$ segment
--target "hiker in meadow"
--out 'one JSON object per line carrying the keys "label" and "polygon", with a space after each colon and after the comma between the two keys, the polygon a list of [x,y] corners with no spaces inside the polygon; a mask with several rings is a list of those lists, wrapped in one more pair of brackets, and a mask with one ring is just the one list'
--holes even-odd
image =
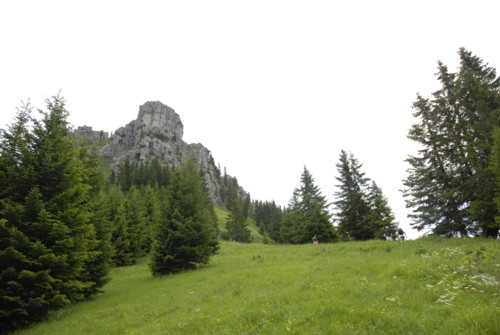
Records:
{"label": "hiker in meadow", "polygon": [[392,231],[388,228],[390,227],[386,226],[384,231],[385,239],[389,241],[392,241]]}
{"label": "hiker in meadow", "polygon": [[404,241],[406,236],[406,234],[400,226],[397,231],[398,236],[398,240],[400,241]]}
{"label": "hiker in meadow", "polygon": [[318,244],[319,243],[317,238],[316,233],[312,238],[312,243],[314,244]]}

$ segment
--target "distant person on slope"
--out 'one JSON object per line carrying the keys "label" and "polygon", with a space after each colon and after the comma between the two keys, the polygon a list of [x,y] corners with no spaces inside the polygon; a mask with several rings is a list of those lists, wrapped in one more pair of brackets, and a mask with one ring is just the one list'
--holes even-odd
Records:
{"label": "distant person on slope", "polygon": [[392,241],[392,231],[388,228],[390,227],[386,226],[385,229],[384,233],[385,237],[386,240],[391,241]]}
{"label": "distant person on slope", "polygon": [[404,241],[406,236],[406,234],[401,227],[399,227],[397,232],[398,234],[398,240],[400,241]]}

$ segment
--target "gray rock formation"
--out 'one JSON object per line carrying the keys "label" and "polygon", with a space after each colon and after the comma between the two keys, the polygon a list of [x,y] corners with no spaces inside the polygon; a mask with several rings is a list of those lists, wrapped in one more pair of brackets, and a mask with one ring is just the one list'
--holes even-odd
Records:
{"label": "gray rock formation", "polygon": [[94,144],[100,142],[104,142],[108,140],[110,135],[106,132],[100,131],[95,131],[91,128],[93,127],[85,126],[80,126],[75,130],[73,131],[75,138],[79,141],[86,141],[88,145],[89,144]]}
{"label": "gray rock formation", "polygon": [[220,202],[220,187],[219,180],[220,172],[215,164],[210,151],[201,144],[188,144],[183,141],[183,125],[179,116],[173,109],[158,101],[154,102],[149,101],[140,106],[137,119],[116,130],[107,143],[101,149],[101,156],[106,160],[111,162],[111,169],[117,171],[120,163],[128,157],[130,162],[141,163],[158,158],[160,162],[179,166],[192,154],[196,159],[205,176],[209,193],[215,202]]}

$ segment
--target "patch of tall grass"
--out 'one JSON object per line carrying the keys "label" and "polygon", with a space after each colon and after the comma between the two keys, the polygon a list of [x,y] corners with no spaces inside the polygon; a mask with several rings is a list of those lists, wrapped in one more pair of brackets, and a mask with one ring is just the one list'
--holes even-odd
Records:
{"label": "patch of tall grass", "polygon": [[497,241],[480,239],[424,239],[402,242],[376,241],[310,245],[271,245],[222,242],[219,254],[207,265],[197,270],[159,278],[151,277],[145,258],[134,266],[113,269],[112,280],[105,288],[105,292],[91,300],[54,313],[48,321],[16,334],[286,334],[500,334],[500,304],[499,289],[500,267],[499,246]]}

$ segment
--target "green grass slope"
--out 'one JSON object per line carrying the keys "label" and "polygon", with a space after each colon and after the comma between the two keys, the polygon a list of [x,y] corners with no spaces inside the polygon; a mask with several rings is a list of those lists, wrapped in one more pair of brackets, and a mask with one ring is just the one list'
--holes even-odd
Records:
{"label": "green grass slope", "polygon": [[16,334],[268,334],[500,334],[500,301],[499,292],[500,262],[498,241],[478,239],[427,239],[402,242],[375,241],[293,246],[222,242],[219,254],[207,265],[197,270],[155,279],[150,273],[145,259],[137,265],[112,270],[112,280],[105,288],[105,292],[91,300],[54,313],[50,320]]}
{"label": "green grass slope", "polygon": [[[223,233],[227,231],[226,226],[226,221],[227,217],[230,213],[231,212],[221,207],[215,207],[215,211],[218,221],[219,232]],[[263,237],[259,232],[259,230],[254,220],[252,219],[248,219],[248,229],[250,230],[251,234],[252,243],[263,243]]]}

